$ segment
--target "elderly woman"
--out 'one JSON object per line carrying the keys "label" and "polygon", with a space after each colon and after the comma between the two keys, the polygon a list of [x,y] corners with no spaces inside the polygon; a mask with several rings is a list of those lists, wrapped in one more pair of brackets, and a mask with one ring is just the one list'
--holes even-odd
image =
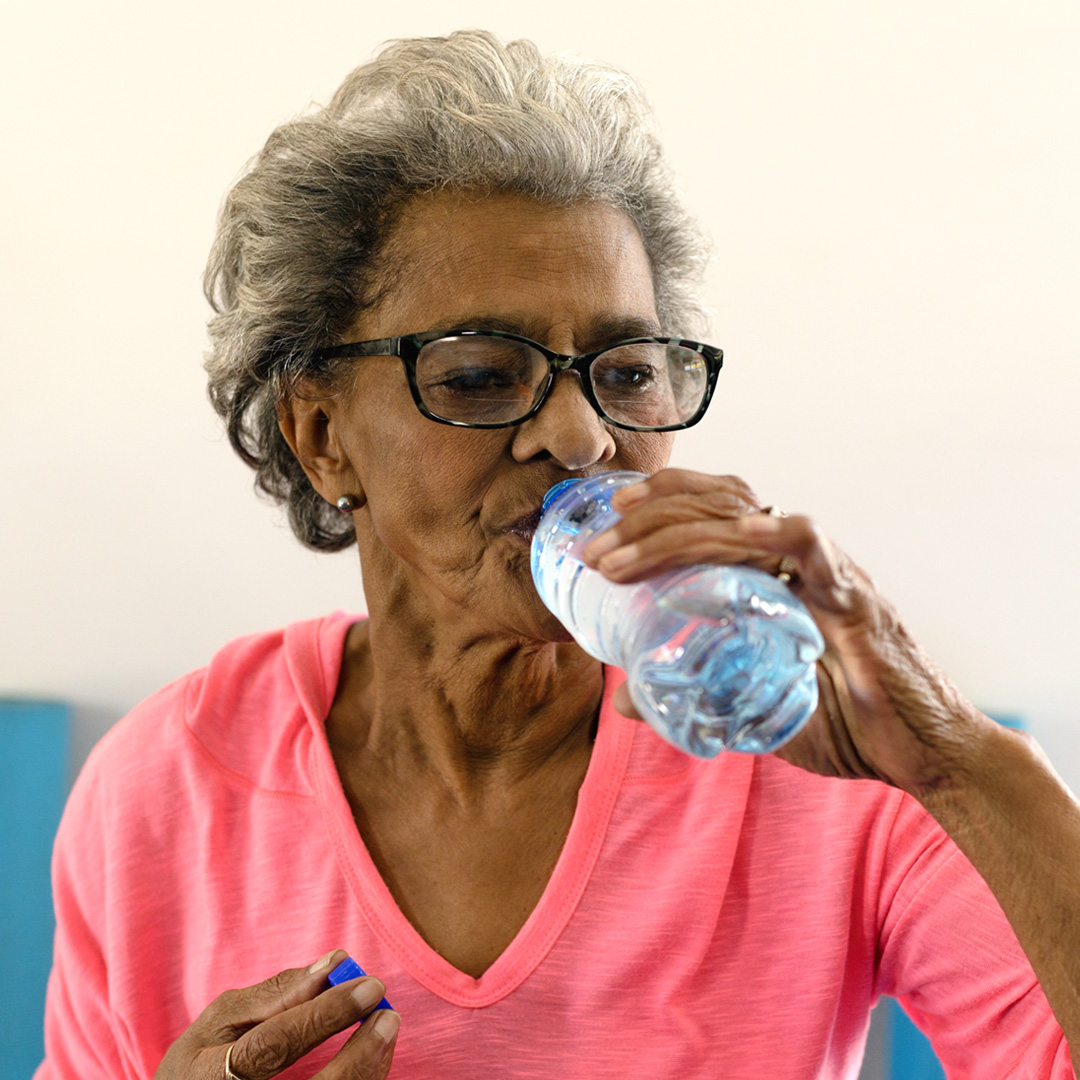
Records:
{"label": "elderly woman", "polygon": [[[919,649],[868,578],[806,518],[769,516],[742,480],[665,469],[675,430],[699,419],[721,353],[691,346],[704,373],[673,402],[656,399],[655,369],[621,363],[628,339],[694,336],[701,244],[673,194],[635,86],[616,72],[475,32],[393,45],[351,75],[326,109],[279,128],[228,198],[206,280],[213,303],[211,393],[235,446],[311,548],[358,546],[370,614],[361,620],[340,613],[238,641],[140,706],[98,746],[73,792],[56,851],[57,948],[47,1007],[47,1058],[38,1080],[385,1077],[508,1077],[855,1078],[873,1003],[882,992],[900,996],[958,1077],[1071,1077],[1065,1033],[1080,1039],[1080,813],[1034,744],[982,717]],[[650,474],[616,498],[624,520],[593,543],[588,559],[619,583],[702,561],[794,567],[793,585],[826,636],[818,710],[802,733],[775,756],[690,759],[636,720],[620,676],[584,654],[540,602],[529,575],[529,546],[543,495],[555,481],[618,468]],[[371,974],[331,986],[327,976],[349,953]],[[508,354],[516,359],[512,378],[493,369]]]}

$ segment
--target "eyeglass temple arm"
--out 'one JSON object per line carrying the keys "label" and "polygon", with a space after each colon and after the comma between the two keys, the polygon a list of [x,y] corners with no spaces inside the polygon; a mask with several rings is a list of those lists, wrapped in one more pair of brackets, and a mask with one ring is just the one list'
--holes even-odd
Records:
{"label": "eyeglass temple arm", "polygon": [[402,337],[392,337],[383,339],[354,343],[350,343],[327,347],[319,350],[318,355],[319,359],[327,360],[331,359],[379,355],[402,356],[401,349]]}

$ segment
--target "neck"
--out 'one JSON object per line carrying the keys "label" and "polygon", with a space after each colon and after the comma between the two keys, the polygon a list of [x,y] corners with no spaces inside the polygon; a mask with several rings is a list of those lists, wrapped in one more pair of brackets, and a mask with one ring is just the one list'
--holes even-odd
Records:
{"label": "neck", "polygon": [[337,744],[360,752],[393,775],[420,770],[468,799],[535,777],[547,766],[564,764],[588,754],[603,689],[602,666],[572,643],[535,642],[497,634],[480,634],[441,622],[423,627],[402,616],[390,618],[375,612],[350,635],[343,675],[327,732]]}

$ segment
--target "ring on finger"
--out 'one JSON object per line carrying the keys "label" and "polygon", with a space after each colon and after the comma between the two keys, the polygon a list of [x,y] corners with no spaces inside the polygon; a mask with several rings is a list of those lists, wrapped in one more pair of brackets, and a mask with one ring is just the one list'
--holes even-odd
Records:
{"label": "ring on finger", "polygon": [[782,583],[790,586],[798,581],[797,568],[796,562],[787,556],[781,557],[781,559],[774,576]]}
{"label": "ring on finger", "polygon": [[225,1062],[225,1072],[224,1074],[225,1080],[247,1080],[235,1072],[231,1066],[231,1055],[237,1044],[233,1043],[227,1048]]}
{"label": "ring on finger", "polygon": [[[781,583],[790,586],[793,582],[797,582],[797,565],[789,556],[782,557],[774,575]],[[760,513],[779,518],[785,518],[789,515],[778,506],[771,505],[761,509]]]}

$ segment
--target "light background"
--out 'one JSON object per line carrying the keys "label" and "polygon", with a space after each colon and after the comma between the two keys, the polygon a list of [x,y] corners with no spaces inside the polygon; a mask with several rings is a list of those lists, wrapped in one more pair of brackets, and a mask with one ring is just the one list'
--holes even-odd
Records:
{"label": "light background", "polygon": [[355,557],[313,555],[294,543],[279,513],[254,497],[250,475],[224,443],[203,391],[204,307],[199,282],[222,193],[273,127],[332,89],[383,40],[476,25],[617,63],[644,81],[688,201],[716,242],[707,295],[727,361],[711,417],[676,444],[675,464],[743,475],[768,501],[810,513],[878,579],[917,636],[970,697],[989,710],[1022,713],[1072,787],[1080,788],[1080,708],[1074,694],[1080,599],[1077,403],[1078,399],[1080,9],[1074,3],[950,0],[680,3],[597,8],[566,0],[515,7],[491,0],[386,4],[194,0],[182,5],[65,2],[20,6],[7,16],[0,66],[4,104],[2,417],[0,428],[0,692],[66,698],[77,707],[76,759],[139,698],[206,660],[229,638],[338,608],[364,608]]}

